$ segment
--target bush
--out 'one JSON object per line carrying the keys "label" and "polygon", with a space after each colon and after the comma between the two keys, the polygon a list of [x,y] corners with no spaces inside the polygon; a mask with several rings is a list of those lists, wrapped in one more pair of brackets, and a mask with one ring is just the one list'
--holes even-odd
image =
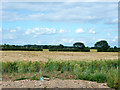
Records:
{"label": "bush", "polygon": [[101,72],[97,72],[95,73],[94,74],[92,80],[95,81],[97,81],[99,83],[103,83],[107,81],[107,75],[105,73]]}
{"label": "bush", "polygon": [[49,49],[49,51],[65,51],[78,52],[89,52],[91,50],[87,48],[82,49],[74,48],[63,48],[59,49],[55,48],[56,49]]}
{"label": "bush", "polygon": [[118,89],[119,88],[118,85],[119,87],[118,82],[118,70],[114,69],[115,70],[111,69],[108,74],[107,81],[108,86],[112,88]]}

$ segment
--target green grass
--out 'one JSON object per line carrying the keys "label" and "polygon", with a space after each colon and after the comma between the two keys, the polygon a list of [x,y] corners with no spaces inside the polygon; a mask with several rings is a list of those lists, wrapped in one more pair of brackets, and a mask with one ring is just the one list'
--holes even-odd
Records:
{"label": "green grass", "polygon": [[[38,75],[38,76],[35,76],[37,75],[32,76],[31,79],[32,80],[39,80],[40,77],[38,77],[39,76],[49,77],[47,78],[49,78],[53,76],[57,76],[65,73],[66,72],[67,72],[72,75],[74,75],[78,78],[75,79],[80,79],[84,80],[95,81],[99,83],[102,83],[107,82],[108,86],[112,88],[118,89],[118,60],[101,60],[99,61],[95,60],[90,62],[82,61],[54,61],[50,59],[46,63],[41,61],[40,62],[34,61],[36,62],[26,62],[22,61],[12,62],[3,62],[2,65],[2,73],[8,73],[6,74],[13,73],[38,73]],[[48,74],[52,74],[52,76],[48,75],[43,75],[47,73]],[[58,73],[56,75],[56,72],[60,72]],[[25,78],[21,78],[19,79],[23,79]]]}
{"label": "green grass", "polygon": [[40,80],[40,78],[38,78],[38,77],[34,75],[31,79],[32,80]]}

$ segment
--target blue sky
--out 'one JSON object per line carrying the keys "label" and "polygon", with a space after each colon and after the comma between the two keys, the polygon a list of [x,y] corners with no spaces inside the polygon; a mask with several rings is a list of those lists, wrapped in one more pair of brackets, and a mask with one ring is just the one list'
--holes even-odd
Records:
{"label": "blue sky", "polygon": [[6,43],[9,44],[17,44],[21,45],[28,44],[36,44],[45,45],[43,44],[52,45],[56,45],[61,44],[70,46],[74,44],[72,43],[78,42],[82,42],[87,46],[94,46],[95,42],[96,42],[100,40],[107,40],[110,46],[118,46],[118,24],[117,26],[118,20],[118,3],[116,2],[65,2],[44,2],[35,3],[31,2],[12,3],[4,2],[2,5],[2,17],[3,21],[2,22],[2,27],[0,28],[0,32],[2,29],[2,44]]}

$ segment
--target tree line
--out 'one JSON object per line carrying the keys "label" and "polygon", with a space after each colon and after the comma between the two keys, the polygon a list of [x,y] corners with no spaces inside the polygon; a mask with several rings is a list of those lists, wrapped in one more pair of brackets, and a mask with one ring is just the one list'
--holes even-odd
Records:
{"label": "tree line", "polygon": [[120,51],[120,48],[116,47],[117,46],[111,47],[110,47],[107,41],[103,40],[99,41],[94,44],[94,47],[87,47],[83,44],[85,43],[79,42],[77,42],[72,45],[74,46],[65,46],[61,44],[59,45],[11,45],[7,44],[1,45],[0,46],[2,50],[14,50],[29,51],[42,51],[44,49],[49,49],[49,51],[73,51],[78,52],[76,51],[81,52],[89,52],[91,48],[92,49],[97,49],[99,53],[100,52],[116,52]]}

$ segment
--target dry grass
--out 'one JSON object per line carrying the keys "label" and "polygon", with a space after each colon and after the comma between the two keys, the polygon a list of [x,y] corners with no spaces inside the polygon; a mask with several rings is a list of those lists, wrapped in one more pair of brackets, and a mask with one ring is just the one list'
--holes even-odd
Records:
{"label": "dry grass", "polygon": [[16,61],[20,60],[31,61],[45,61],[49,60],[46,58],[50,58],[54,60],[79,60],[79,61],[83,60],[87,61],[96,60],[104,59],[102,60],[107,59],[113,59],[111,60],[116,59],[118,59],[118,52],[50,52],[34,51],[1,51],[0,53],[2,53],[2,61]]}

